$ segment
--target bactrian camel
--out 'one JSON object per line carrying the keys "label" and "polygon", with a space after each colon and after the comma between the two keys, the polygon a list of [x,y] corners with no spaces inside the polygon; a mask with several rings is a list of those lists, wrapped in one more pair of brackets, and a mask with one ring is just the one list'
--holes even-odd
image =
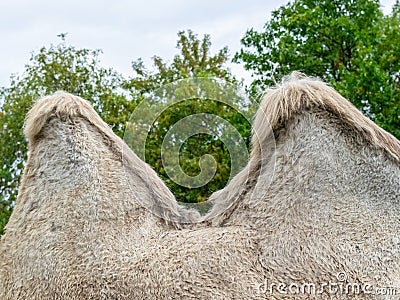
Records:
{"label": "bactrian camel", "polygon": [[[214,206],[205,218],[178,205],[173,195],[150,167],[136,156],[99,117],[87,101],[67,93],[62,92],[40,99],[28,113],[24,130],[29,143],[29,154],[15,207],[0,243],[0,299],[314,299],[387,299],[377,294],[378,288],[389,287],[400,291],[400,217],[400,142],[369,120],[326,83],[297,74],[292,74],[266,93],[254,120],[252,153],[247,167],[222,190],[211,196]],[[322,289],[320,284],[329,282],[365,286],[369,288],[349,295],[345,291]],[[315,292],[289,289],[315,283]],[[156,215],[141,206],[142,201],[154,204]]]}

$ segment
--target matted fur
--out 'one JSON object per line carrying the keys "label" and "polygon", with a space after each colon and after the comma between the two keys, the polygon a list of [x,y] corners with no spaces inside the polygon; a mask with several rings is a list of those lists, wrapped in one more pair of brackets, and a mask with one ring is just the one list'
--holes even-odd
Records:
{"label": "matted fur", "polygon": [[[399,142],[363,116],[331,88],[319,81],[294,75],[266,94],[255,120],[254,129],[260,139],[253,139],[253,150],[248,166],[224,189],[213,196],[214,205],[231,205],[225,213],[213,215],[214,209],[203,224],[194,224],[192,228],[182,228],[159,219],[141,206],[138,200],[143,198],[160,203],[167,215],[189,220],[198,217],[178,206],[172,195],[155,173],[128,148],[97,115],[86,101],[65,93],[57,93],[38,102],[28,115],[25,132],[29,140],[29,155],[15,208],[0,243],[0,299],[271,299],[314,299],[310,294],[257,293],[266,281],[270,284],[291,284],[337,282],[336,274],[346,272],[346,283],[370,284],[374,287],[392,287],[400,290],[400,206],[400,189]],[[358,295],[332,294],[325,290],[316,299],[387,299],[383,296],[363,293]],[[269,117],[273,132],[266,125],[265,116]],[[276,143],[271,145],[271,136],[276,136]]]}

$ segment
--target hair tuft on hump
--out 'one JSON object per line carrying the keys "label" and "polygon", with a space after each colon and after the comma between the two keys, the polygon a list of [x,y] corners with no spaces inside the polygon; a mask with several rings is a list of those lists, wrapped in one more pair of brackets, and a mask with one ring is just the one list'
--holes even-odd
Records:
{"label": "hair tuft on hump", "polygon": [[54,116],[63,119],[74,117],[81,117],[85,118],[94,125],[100,129],[109,133],[111,129],[108,126],[97,114],[89,102],[79,97],[63,91],[59,91],[49,96],[44,97],[38,100],[27,114],[24,126],[24,134],[29,141],[33,141],[37,135],[38,135],[49,118]]}
{"label": "hair tuft on hump", "polygon": [[315,78],[308,77],[296,71],[283,78],[282,83],[273,88],[267,90],[262,101],[259,109],[256,114],[253,126],[253,148],[258,152],[258,141],[254,133],[260,133],[264,132],[268,122],[274,132],[285,125],[294,115],[300,114],[305,110],[326,110],[337,116],[350,129],[354,130],[364,137],[364,139],[374,147],[382,149],[397,161],[400,161],[400,142],[393,136],[381,128],[368,118],[361,113],[353,104],[343,97],[334,89],[330,85]]}

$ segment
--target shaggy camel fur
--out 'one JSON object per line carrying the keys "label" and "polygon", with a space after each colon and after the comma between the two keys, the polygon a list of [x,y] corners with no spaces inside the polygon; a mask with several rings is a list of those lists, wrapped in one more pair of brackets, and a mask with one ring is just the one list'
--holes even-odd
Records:
{"label": "shaggy camel fur", "polygon": [[[346,272],[348,283],[369,283],[375,287],[392,287],[397,289],[397,298],[400,293],[400,142],[363,115],[349,102],[328,85],[318,80],[305,77],[297,72],[284,79],[280,85],[267,92],[256,115],[253,127],[253,150],[247,167],[222,190],[211,196],[215,206],[206,218],[216,227],[225,226],[249,226],[257,231],[257,236],[262,254],[261,260],[266,272],[266,277],[274,282],[291,282],[296,281],[321,282],[341,272]],[[375,299],[379,299],[379,295],[364,295]],[[273,132],[266,132],[265,128],[272,128]],[[276,148],[272,154],[267,151]],[[229,207],[226,211],[220,207]],[[276,139],[271,140],[272,133]]]}
{"label": "shaggy camel fur", "polygon": [[[293,75],[265,96],[254,122],[253,150],[248,166],[224,189],[212,196],[215,206],[203,222],[190,228],[159,219],[141,206],[138,201],[149,201],[162,208],[166,218],[186,222],[198,220],[199,216],[177,205],[174,198],[157,175],[116,137],[86,101],[66,93],[59,93],[41,100],[31,109],[26,122],[25,133],[29,141],[29,155],[16,205],[0,244],[0,299],[314,299],[346,299],[345,284],[370,284],[373,288],[392,287],[400,290],[400,248],[398,211],[400,196],[399,142],[360,114],[350,103],[322,82]],[[292,290],[287,289],[290,285],[315,284],[316,294]],[[361,291],[359,295],[349,294],[352,299],[387,299],[381,295],[368,294]],[[322,294],[320,283],[342,283],[342,291],[325,285]],[[264,118],[269,118],[273,131],[268,131]],[[229,206],[221,215],[220,207]],[[276,287],[269,293],[272,283]]]}
{"label": "shaggy camel fur", "polygon": [[254,284],[263,280],[263,270],[258,261],[257,247],[250,230],[234,226],[227,228],[208,228],[200,230],[184,229],[178,230],[179,225],[161,220],[142,207],[139,202],[151,197],[167,212],[167,218],[180,216],[182,222],[198,216],[179,207],[171,193],[151,168],[142,161],[109,129],[86,101],[67,93],[57,93],[38,102],[29,113],[26,122],[25,133],[29,141],[29,157],[23,176],[17,202],[0,245],[0,299],[147,299],[244,298],[251,298],[255,291]]}

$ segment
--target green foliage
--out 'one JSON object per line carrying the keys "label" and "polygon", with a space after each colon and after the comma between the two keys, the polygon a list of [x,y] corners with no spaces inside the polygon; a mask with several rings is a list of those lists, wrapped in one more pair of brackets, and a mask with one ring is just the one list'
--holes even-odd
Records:
{"label": "green foliage", "polygon": [[[236,90],[229,95],[235,107],[231,107],[212,99],[191,98],[189,87],[188,90],[181,90],[182,95],[170,95],[165,97],[178,97],[188,98],[188,100],[173,105],[160,114],[151,128],[146,144],[146,162],[150,164],[167,184],[179,201],[184,202],[198,202],[205,201],[211,193],[225,186],[231,171],[231,163],[228,149],[221,140],[221,135],[199,134],[190,137],[184,142],[179,150],[179,162],[186,175],[195,176],[200,173],[199,158],[206,154],[211,154],[217,162],[217,170],[215,175],[209,183],[199,188],[183,186],[169,177],[163,165],[162,155],[166,158],[170,153],[161,153],[162,144],[168,131],[180,120],[188,116],[203,113],[217,115],[233,124],[249,146],[250,125],[245,118],[236,112],[240,105],[243,109],[243,99],[235,94]],[[151,72],[145,67],[141,59],[132,64],[136,76],[127,82],[125,86],[135,97],[152,97],[161,87],[181,79],[198,77],[217,78],[230,83],[238,88],[239,84],[229,71],[224,65],[228,60],[228,48],[223,48],[214,55],[210,54],[211,39],[207,34],[200,40],[192,31],[178,33],[177,47],[181,52],[173,58],[170,64],[165,63],[160,57],[154,56],[153,61],[155,71]],[[209,93],[221,93],[225,85],[221,84],[200,87]],[[183,130],[190,131],[189,127]]]}
{"label": "green foliage", "polygon": [[228,48],[226,47],[220,50],[214,55],[210,55],[210,49],[211,43],[209,35],[204,35],[203,39],[199,40],[196,34],[189,30],[188,32],[182,31],[178,33],[178,37],[177,48],[180,50],[180,54],[174,57],[172,63],[168,65],[163,59],[157,56],[153,56],[154,72],[150,72],[144,65],[142,59],[138,59],[131,64],[136,76],[125,83],[124,87],[136,93],[146,94],[153,91],[162,86],[180,79],[192,77],[214,77],[226,80],[232,82],[236,82],[235,78],[224,65],[228,60]]}
{"label": "green foliage", "polygon": [[259,77],[252,85],[253,93],[273,83],[294,70],[299,70],[308,75],[318,76],[331,83],[337,90],[351,101],[368,116],[384,128],[400,138],[400,96],[399,92],[400,52],[400,24],[398,4],[394,6],[391,16],[384,16],[379,9],[379,2],[375,0],[363,0],[359,1],[347,0],[342,1],[320,0],[295,0],[272,12],[272,18],[266,23],[263,32],[258,32],[253,29],[249,29],[242,40],[244,48],[233,58],[237,62],[244,62],[247,69],[253,71]]}
{"label": "green foliage", "polygon": [[36,99],[59,90],[70,92],[92,101],[93,105],[100,114],[113,128],[116,133],[122,136],[124,131],[124,125],[135,105],[116,92],[121,83],[121,77],[111,70],[100,67],[98,59],[100,50],[77,49],[66,45],[64,39],[66,35],[62,35],[63,42],[58,45],[41,48],[38,53],[33,54],[22,75],[11,77],[10,87],[0,89],[0,128],[1,132],[0,147],[0,179],[0,235],[10,215],[17,195],[20,177],[27,158],[27,145],[22,131],[25,115]]}
{"label": "green foliage", "polygon": [[[180,179],[175,180],[168,175],[162,162],[162,158],[167,159],[171,152],[177,152],[175,145],[165,145],[171,147],[171,151],[165,151],[161,154],[161,148],[163,143],[166,139],[166,135],[173,125],[187,116],[194,116],[202,113],[220,116],[229,123],[234,125],[246,143],[245,147],[249,145],[249,139],[250,125],[244,117],[237,114],[237,109],[211,99],[191,99],[175,105],[165,110],[157,119],[157,124],[152,127],[146,143],[146,160],[160,175],[175,195],[180,202],[201,202],[206,200],[211,193],[224,187],[229,179],[231,171],[231,160],[228,146],[223,143],[224,133],[205,134],[203,133],[196,134],[187,138],[179,149],[179,164],[176,164],[172,167],[177,167],[181,166],[184,173],[190,176],[196,176],[201,172],[199,161],[200,157],[206,154],[211,154],[217,163],[216,173],[208,183],[202,187],[196,188],[179,185]],[[191,120],[185,119],[186,126],[191,127],[191,121],[197,130],[201,131],[201,125],[208,128],[202,128],[206,131],[216,125],[211,123],[200,125],[194,118]],[[180,132],[190,132],[190,128],[183,128]],[[246,162],[242,162],[242,167]],[[211,168],[203,168],[207,170]]]}

